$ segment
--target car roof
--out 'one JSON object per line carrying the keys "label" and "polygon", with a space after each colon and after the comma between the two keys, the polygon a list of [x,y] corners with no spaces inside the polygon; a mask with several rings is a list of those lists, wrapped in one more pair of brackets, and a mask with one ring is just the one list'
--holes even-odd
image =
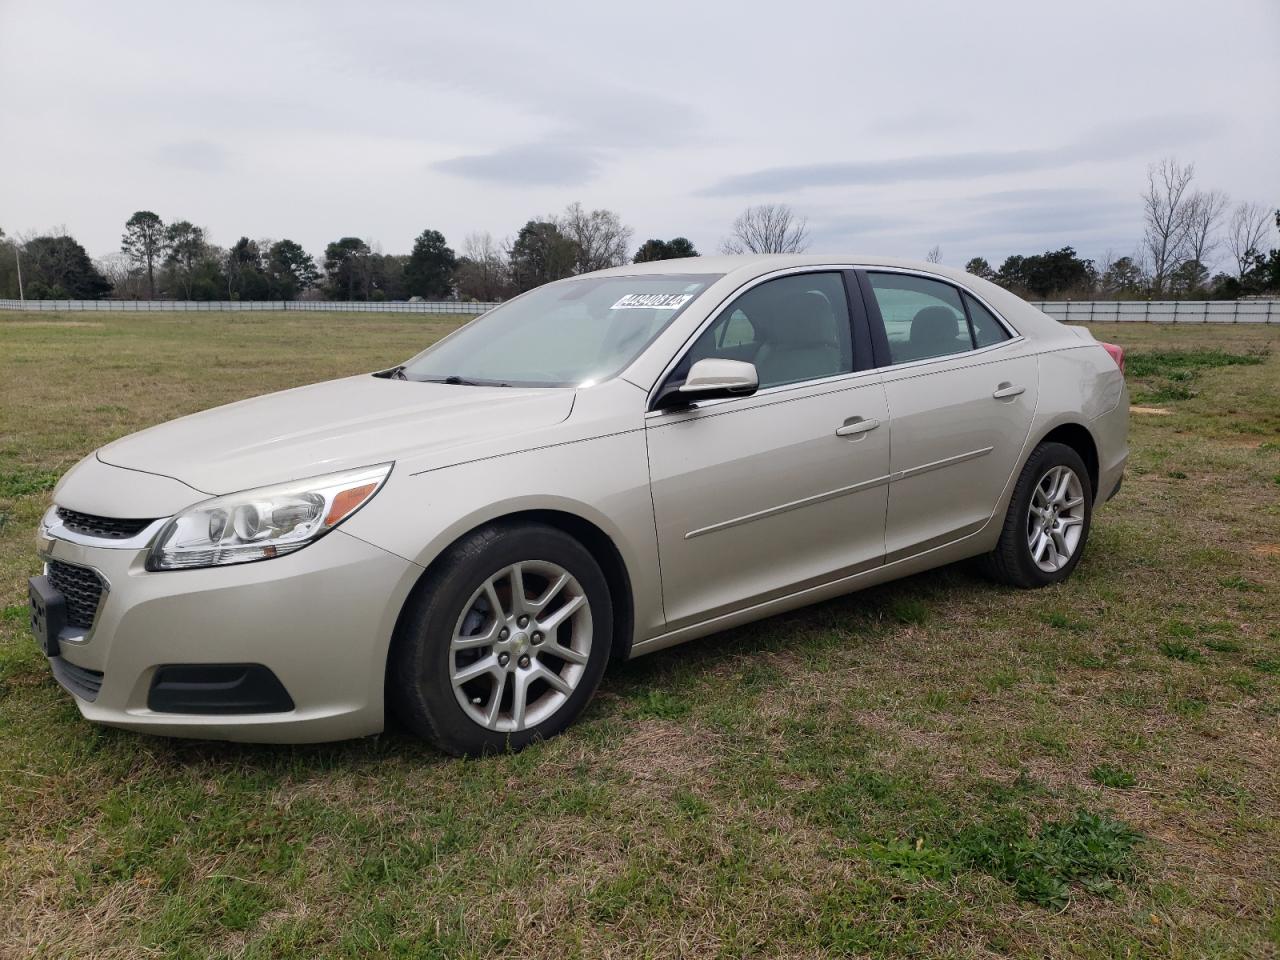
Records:
{"label": "car roof", "polygon": [[581,275],[595,277],[624,277],[652,275],[712,275],[730,280],[734,284],[742,284],[775,271],[811,266],[838,266],[903,269],[926,275],[933,275],[966,288],[993,307],[1022,334],[1043,337],[1060,335],[1062,327],[1058,322],[1002,287],[961,270],[926,261],[874,255],[828,254],[747,254],[704,256],[635,263]]}
{"label": "car roof", "polygon": [[902,268],[949,275],[955,273],[965,277],[969,275],[936,264],[906,259],[877,256],[838,254],[746,254],[705,256],[634,263],[595,272],[590,276],[631,276],[661,274],[727,274],[734,273],[762,275],[777,270],[808,266],[829,265],[874,266]]}

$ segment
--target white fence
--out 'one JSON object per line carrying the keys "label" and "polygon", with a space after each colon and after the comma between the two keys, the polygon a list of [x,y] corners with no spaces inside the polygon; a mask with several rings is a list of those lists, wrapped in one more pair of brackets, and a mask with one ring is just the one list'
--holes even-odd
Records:
{"label": "white fence", "polygon": [[196,301],[162,300],[25,300],[0,299],[0,310],[118,312],[160,311],[169,312],[245,312],[268,311],[400,313],[478,315],[492,309],[497,303],[451,301],[423,302],[349,302],[310,300],[300,301]]}
{"label": "white fence", "polygon": [[[452,301],[407,302],[271,301],[83,300],[21,300],[0,299],[0,310],[111,312],[115,311],[224,312],[281,311],[440,314],[479,315],[493,308],[497,303]],[[1280,323],[1280,300],[1237,300],[1233,301],[1067,301],[1033,302],[1034,306],[1058,320],[1081,322],[1222,323]]]}
{"label": "white fence", "polygon": [[1034,306],[1060,321],[1089,322],[1212,323],[1280,323],[1280,300],[1259,300],[1225,301],[1072,301],[1032,302]]}

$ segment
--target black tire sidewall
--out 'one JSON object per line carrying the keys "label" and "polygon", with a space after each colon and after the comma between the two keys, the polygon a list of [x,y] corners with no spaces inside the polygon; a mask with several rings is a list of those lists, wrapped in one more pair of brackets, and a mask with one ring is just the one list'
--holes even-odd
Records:
{"label": "black tire sidewall", "polygon": [[[1065,581],[1079,564],[1087,546],[1091,525],[1094,493],[1089,473],[1083,460],[1073,448],[1059,443],[1044,443],[1037,447],[1025,465],[1019,480],[1011,508],[1014,512],[1014,520],[1010,534],[1017,536],[1014,546],[1020,574],[1034,585],[1046,586]],[[1067,466],[1079,477],[1084,496],[1084,518],[1079,545],[1067,563],[1060,569],[1051,573],[1041,569],[1034,560],[1027,537],[1028,514],[1035,488],[1048,471],[1058,466]]]}
{"label": "black tire sidewall", "polygon": [[[409,616],[403,617],[393,647],[391,686],[395,711],[406,725],[451,753],[471,755],[519,749],[529,743],[557,735],[579,715],[594,694],[607,665],[612,644],[612,607],[607,581],[590,552],[566,532],[540,523],[485,528],[457,543],[439,562],[439,569],[426,577],[410,602]],[[458,703],[451,682],[451,638],[463,608],[483,581],[514,562],[544,560],[565,568],[582,586],[591,608],[592,642],[589,657],[580,681],[560,709],[540,723],[525,730],[508,733],[488,730],[477,724]]]}

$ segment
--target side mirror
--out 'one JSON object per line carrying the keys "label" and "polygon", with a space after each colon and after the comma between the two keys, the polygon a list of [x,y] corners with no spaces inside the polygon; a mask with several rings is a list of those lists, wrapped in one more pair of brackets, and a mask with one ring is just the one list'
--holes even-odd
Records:
{"label": "side mirror", "polygon": [[688,405],[698,400],[750,395],[758,389],[758,377],[754,365],[747,362],[718,358],[706,358],[693,364],[684,382],[677,387],[665,387],[654,408],[662,409]]}
{"label": "side mirror", "polygon": [[748,395],[758,390],[758,377],[754,364],[730,359],[709,358],[694,362],[684,383],[679,388],[680,393],[694,399],[704,399],[710,397]]}

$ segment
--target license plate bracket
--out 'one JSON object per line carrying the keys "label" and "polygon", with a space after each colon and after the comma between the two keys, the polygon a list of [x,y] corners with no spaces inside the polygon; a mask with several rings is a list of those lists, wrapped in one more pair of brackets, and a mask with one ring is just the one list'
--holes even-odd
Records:
{"label": "license plate bracket", "polygon": [[29,579],[29,603],[31,628],[38,644],[45,655],[51,658],[60,655],[59,637],[66,624],[66,601],[64,595],[55,588],[47,576],[37,576]]}

